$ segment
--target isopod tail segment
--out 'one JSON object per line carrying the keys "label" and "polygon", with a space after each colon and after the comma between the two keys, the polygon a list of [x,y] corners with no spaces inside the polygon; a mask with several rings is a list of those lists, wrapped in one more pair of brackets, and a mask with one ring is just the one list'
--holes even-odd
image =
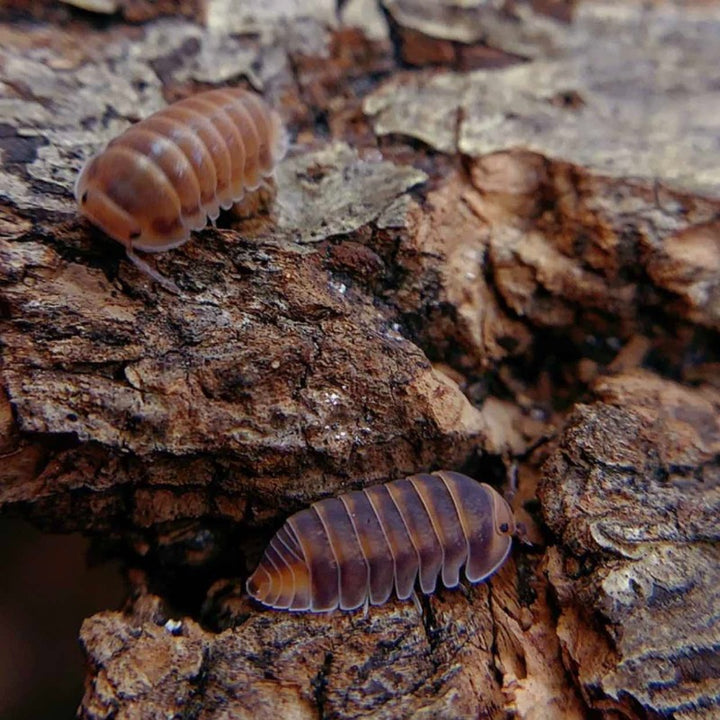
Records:
{"label": "isopod tail segment", "polygon": [[443,470],[430,474],[420,474],[320,501],[291,516],[271,540],[257,568],[247,581],[247,593],[262,604],[277,609],[320,612],[338,609],[349,610],[386,603],[393,591],[400,600],[411,599],[417,586],[425,595],[434,592],[439,577],[447,588],[459,585],[461,567],[468,581],[475,583],[486,580],[504,564],[510,552],[517,527],[512,510],[504,498],[491,487],[455,472]]}

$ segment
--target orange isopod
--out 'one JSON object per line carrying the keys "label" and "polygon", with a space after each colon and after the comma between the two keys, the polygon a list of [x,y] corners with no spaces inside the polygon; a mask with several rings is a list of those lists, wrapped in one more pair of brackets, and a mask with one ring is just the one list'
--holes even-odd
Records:
{"label": "orange isopod", "polygon": [[399,599],[404,600],[414,595],[417,579],[423,593],[433,593],[439,574],[445,587],[458,585],[461,566],[470,582],[481,582],[494,573],[507,559],[517,527],[511,507],[495,490],[464,475],[449,471],[439,471],[432,474],[420,474],[320,501],[290,517],[272,539],[257,568],[247,582],[247,592],[256,600],[275,609],[322,611],[347,610],[386,602],[394,589]]}
{"label": "orange isopod", "polygon": [[136,255],[134,251],[159,252],[180,246],[189,239],[191,231],[205,227],[208,217],[214,222],[222,209],[227,209],[242,198],[245,192],[259,187],[264,177],[270,176],[287,148],[287,137],[279,116],[256,93],[235,88],[206,91],[177,102],[132,126],[86,163],[76,180],[75,195],[81,212],[111,237],[125,246],[129,258],[140,268],[169,289],[178,289]]}

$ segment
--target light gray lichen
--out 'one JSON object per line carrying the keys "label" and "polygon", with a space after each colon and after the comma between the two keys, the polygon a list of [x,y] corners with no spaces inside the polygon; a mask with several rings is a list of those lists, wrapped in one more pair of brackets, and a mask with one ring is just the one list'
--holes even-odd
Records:
{"label": "light gray lichen", "polygon": [[581,3],[573,24],[557,35],[558,49],[534,60],[498,70],[483,70],[467,73],[424,73],[395,77],[365,99],[364,110],[371,117],[377,134],[398,133],[417,138],[440,151],[479,156],[511,148],[523,148],[614,176],[660,179],[680,188],[712,194],[720,193],[720,90],[716,82],[720,58],[720,19],[712,8],[657,6],[649,13],[641,5],[621,6],[610,3]]}
{"label": "light gray lichen", "polygon": [[278,194],[275,205],[278,227],[284,230],[294,231],[301,242],[311,242],[335,235],[351,232],[372,221],[391,207],[398,197],[414,186],[425,181],[427,177],[424,172],[408,166],[398,166],[388,161],[363,159],[345,143],[334,143],[325,149],[291,158],[280,164],[277,173]]}

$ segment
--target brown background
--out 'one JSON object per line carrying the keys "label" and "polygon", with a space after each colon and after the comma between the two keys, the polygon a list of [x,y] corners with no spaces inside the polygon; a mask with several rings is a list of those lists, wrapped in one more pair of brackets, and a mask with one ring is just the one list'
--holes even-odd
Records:
{"label": "brown background", "polygon": [[[0,422],[0,508],[48,531],[81,532],[92,540],[95,556],[120,560],[129,589],[122,598],[79,593],[82,552],[76,543],[64,567],[34,534],[3,577],[15,605],[30,611],[36,598],[83,596],[81,642],[88,666],[81,718],[192,717],[408,717],[711,718],[719,712],[718,605],[720,234],[719,120],[720,10],[716,3],[421,2],[414,0],[319,2],[306,10],[280,0],[249,8],[233,2],[116,2],[110,14],[18,0],[4,5],[0,30],[0,339],[2,343]],[[263,611],[244,598],[241,585],[271,534],[289,513],[323,496],[441,466],[457,469],[499,487],[511,476],[519,481],[514,506],[535,545],[520,548],[490,583],[424,597],[421,618],[412,604],[392,602],[368,614],[296,615]],[[70,189],[81,163],[129,124],[191,92],[220,85],[251,86],[282,114],[293,140],[270,193],[256,197],[181,248],[152,259],[182,290],[182,298],[168,294],[126,262],[121,249],[78,217]],[[18,654],[52,656],[61,645],[25,623]],[[54,591],[56,575],[78,579]],[[38,675],[23,681],[42,692]]]}

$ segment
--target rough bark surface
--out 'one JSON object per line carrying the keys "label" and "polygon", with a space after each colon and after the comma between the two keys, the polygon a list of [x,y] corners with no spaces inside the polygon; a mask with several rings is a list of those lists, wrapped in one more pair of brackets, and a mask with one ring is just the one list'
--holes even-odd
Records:
{"label": "rough bark surface", "polygon": [[[13,0],[0,13],[0,454],[0,509],[32,518],[43,527],[86,532],[124,556],[132,589],[125,612],[89,617],[80,635],[90,668],[80,714],[85,719],[277,717],[550,718],[712,718],[720,713],[719,554],[720,458],[720,124],[720,6],[716,3],[424,2],[405,0],[254,4],[174,2],[25,3]],[[289,513],[323,496],[443,466],[501,485],[507,475],[519,481],[513,504],[535,546],[518,549],[491,583],[423,597],[421,606],[392,602],[367,614],[296,615],[264,611],[244,597],[241,586],[271,533]],[[182,292],[171,296],[128,263],[120,249],[78,217],[72,197],[74,177],[85,159],[132,122],[195,90],[239,82],[261,91],[287,122],[293,141],[270,194],[253,198],[179,249],[151,258]]]}
{"label": "rough bark surface", "polygon": [[[718,670],[720,583],[720,531],[716,525],[720,506],[720,394],[715,388],[689,389],[640,370],[597,381],[597,403],[577,406],[559,443],[547,463],[539,495],[547,523],[561,542],[547,554],[547,570],[561,609],[557,630],[565,653],[577,664],[589,704],[621,701],[629,693],[641,707],[651,707],[661,714],[685,718],[716,714],[720,685]],[[599,617],[611,642],[593,643]]]}

